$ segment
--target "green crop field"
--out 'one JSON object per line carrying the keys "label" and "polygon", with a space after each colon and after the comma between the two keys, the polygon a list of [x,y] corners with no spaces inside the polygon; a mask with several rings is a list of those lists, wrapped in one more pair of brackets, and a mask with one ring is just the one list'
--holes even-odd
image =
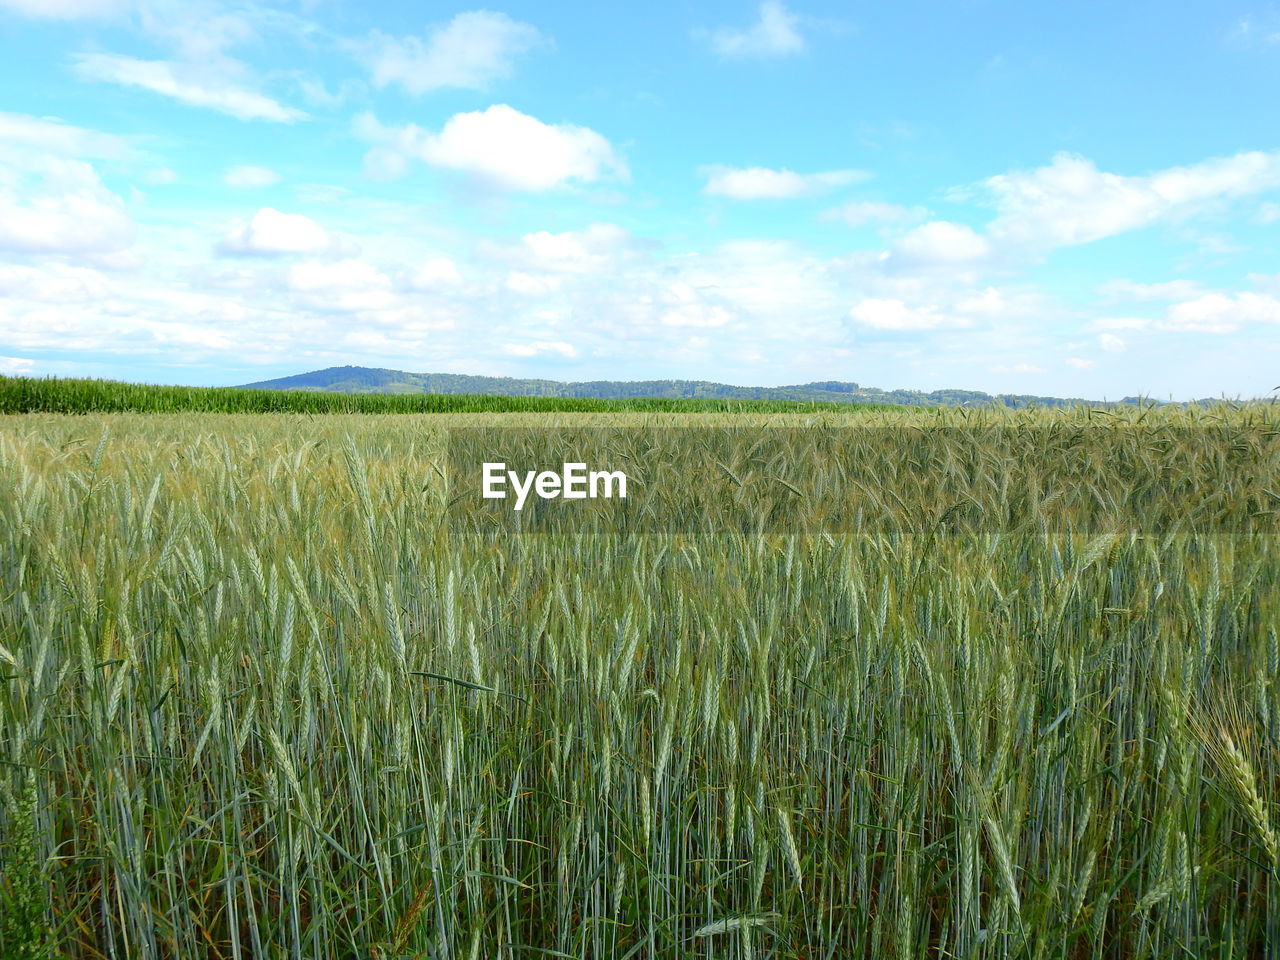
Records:
{"label": "green crop field", "polygon": [[[67,407],[80,414],[0,416],[0,955],[8,957],[479,960],[483,958],[1231,958],[1275,956],[1280,946],[1280,561],[1276,537],[1280,429],[1275,406],[1056,412],[895,410],[777,416],[652,413],[392,416],[210,413],[104,414],[94,398]],[[708,523],[673,522],[692,491],[651,484],[633,530],[575,530],[564,512],[542,532],[514,531],[451,495],[449,478],[475,424],[663,432],[667,457],[701,457],[708,428],[758,430],[702,495]],[[838,514],[831,491],[841,464],[761,452],[784,425],[802,444],[861,427],[859,467],[889,482],[859,488],[866,510]],[[1076,471],[1071,489],[1028,466],[1038,443],[1059,444]],[[306,396],[276,396],[386,411],[433,398]],[[1213,510],[1167,509],[1158,524],[1125,504],[1160,504],[1161,490]],[[964,493],[951,503],[912,471],[952,479]],[[1104,456],[1089,442],[1119,426],[1123,449]],[[932,449],[940,424],[978,442]],[[739,522],[769,504],[769,525]]]}
{"label": "green crop field", "polygon": [[0,415],[45,412],[76,414],[91,413],[269,413],[330,414],[578,412],[731,413],[770,413],[899,409],[887,404],[721,399],[635,398],[624,399],[419,393],[413,394],[328,393],[315,391],[229,388],[206,388],[128,383],[93,379],[13,377],[0,375]]}

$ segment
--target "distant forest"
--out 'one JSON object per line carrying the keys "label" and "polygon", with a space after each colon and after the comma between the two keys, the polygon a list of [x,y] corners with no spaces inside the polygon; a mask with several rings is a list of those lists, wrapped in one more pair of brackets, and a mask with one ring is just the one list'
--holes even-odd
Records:
{"label": "distant forest", "polygon": [[[547,380],[432,373],[422,374],[386,369],[351,366],[342,366],[246,385],[242,388],[339,393],[418,394],[454,394],[611,399],[654,398],[895,404],[918,406],[959,406],[1058,407],[1084,404],[1099,405],[1100,401],[1081,398],[1063,398],[1023,394],[990,394],[980,391],[945,389],[926,392],[914,390],[885,390],[842,381],[823,381],[779,387],[745,387],[705,381],[673,380],[563,382]],[[1128,397],[1112,402],[1133,404],[1154,402],[1141,397]]]}

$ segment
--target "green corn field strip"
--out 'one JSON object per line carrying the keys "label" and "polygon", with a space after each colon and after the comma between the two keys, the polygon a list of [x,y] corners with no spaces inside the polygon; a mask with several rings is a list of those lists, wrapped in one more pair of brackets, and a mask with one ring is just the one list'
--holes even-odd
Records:
{"label": "green corn field strip", "polygon": [[205,388],[127,383],[90,379],[10,377],[0,376],[0,414],[45,413],[83,414],[94,413],[273,413],[336,414],[550,412],[756,413],[878,411],[897,408],[886,404],[718,399],[640,398],[618,399],[454,394],[353,394],[232,388]]}
{"label": "green corn field strip", "polygon": [[[493,416],[25,415],[0,418],[0,955],[90,958],[617,958],[1229,958],[1274,956],[1280,942],[1280,561],[1274,535],[1252,529],[1280,493],[1267,479],[1238,483],[1232,452],[1277,435],[1272,405],[1178,411],[890,411],[811,415],[812,429],[876,423],[886,473],[920,455],[924,425],[1083,431],[1118,421],[1151,433],[1151,461],[1206,489],[1249,490],[1238,525],[1215,532],[983,528],[913,534],[557,533],[501,537],[450,518],[444,467],[449,428],[473,423],[655,427],[796,424],[796,417],[540,413]],[[1000,516],[1011,457],[991,457],[969,486],[987,516]],[[1141,468],[1087,465],[1117,500],[1150,488]],[[882,507],[915,517],[938,507],[885,495]]]}

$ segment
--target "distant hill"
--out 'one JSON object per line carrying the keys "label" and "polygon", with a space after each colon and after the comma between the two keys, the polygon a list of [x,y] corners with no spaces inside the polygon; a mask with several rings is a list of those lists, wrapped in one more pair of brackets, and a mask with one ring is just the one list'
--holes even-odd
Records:
{"label": "distant hill", "polygon": [[[242,388],[337,393],[416,394],[453,394],[582,398],[656,398],[685,399],[689,398],[898,404],[924,406],[1001,405],[1012,407],[1040,406],[1052,407],[1099,402],[1082,399],[1010,394],[993,395],[979,391],[948,389],[925,392],[912,390],[884,390],[852,382],[824,381],[780,387],[745,387],[705,381],[673,380],[561,382],[552,380],[404,372],[390,369],[344,366],[243,385]],[[1148,402],[1136,397],[1126,397],[1120,403]]]}

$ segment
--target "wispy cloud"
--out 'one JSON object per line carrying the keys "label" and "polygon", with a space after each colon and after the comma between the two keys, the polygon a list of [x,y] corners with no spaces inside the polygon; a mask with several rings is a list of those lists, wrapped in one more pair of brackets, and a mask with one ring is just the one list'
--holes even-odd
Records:
{"label": "wispy cloud", "polygon": [[853,307],[849,313],[850,320],[856,325],[886,331],[916,331],[968,327],[973,325],[973,321],[967,318],[946,313],[933,305],[913,307],[898,299],[866,298]]}
{"label": "wispy cloud", "polygon": [[757,21],[745,28],[722,26],[709,32],[697,30],[696,35],[706,37],[717,54],[729,58],[773,57],[797,54],[804,51],[806,43],[798,28],[799,18],[777,0],[766,0],[759,5]]}
{"label": "wispy cloud", "polygon": [[1234,44],[1255,45],[1273,45],[1280,44],[1280,19],[1273,10],[1263,15],[1247,14],[1236,20],[1228,32],[1228,40]]}
{"label": "wispy cloud", "polygon": [[1112,333],[1101,333],[1098,338],[1099,345],[1102,350],[1106,352],[1117,353],[1124,352],[1127,348],[1126,341],[1117,335]]}
{"label": "wispy cloud", "polygon": [[100,19],[118,16],[134,5],[130,0],[0,0],[0,10],[7,10],[34,18],[64,20]]}
{"label": "wispy cloud", "polygon": [[272,98],[199,67],[172,61],[147,61],[119,54],[77,54],[73,59],[75,71],[83,79],[147,90],[191,106],[207,108],[244,120],[258,120],[281,123],[293,123],[308,118],[304,112],[282,104]]}
{"label": "wispy cloud", "polygon": [[519,357],[533,357],[548,354],[555,354],[567,359],[572,359],[578,356],[579,350],[568,342],[539,340],[525,343],[509,343],[504,345],[503,350],[509,355]]}
{"label": "wispy cloud", "polygon": [[825,210],[820,216],[821,220],[839,222],[854,228],[875,224],[894,224],[925,219],[930,214],[926,208],[918,206],[908,208],[895,204],[880,202],[855,201]]}
{"label": "wispy cloud", "polygon": [[35,361],[27,358],[0,356],[0,373],[4,373],[12,375],[23,375],[34,371]]}
{"label": "wispy cloud", "polygon": [[712,166],[702,168],[702,173],[709,178],[702,192],[710,195],[741,199],[782,199],[815,196],[839,187],[870,179],[870,174],[864,171],[849,169],[803,174],[786,169],[774,169],[758,167],[738,168]]}
{"label": "wispy cloud", "polygon": [[1140,302],[1189,299],[1203,292],[1196,281],[1181,279],[1157,283],[1139,283],[1123,278],[1107,281],[1097,287],[1096,292],[1111,302],[1135,301]]}
{"label": "wispy cloud", "polygon": [[416,36],[393,37],[375,30],[361,47],[363,57],[370,68],[374,85],[379,88],[397,86],[414,95],[444,88],[486,90],[492,82],[510,75],[517,56],[545,42],[544,36],[532,25],[517,21],[500,12],[478,10],[458,14],[449,23],[432,29],[424,39]]}
{"label": "wispy cloud", "polygon": [[279,183],[282,178],[276,171],[264,167],[249,165],[237,165],[229,168],[224,172],[223,179],[225,184],[231,187],[241,189],[250,189],[266,187]]}
{"label": "wispy cloud", "polygon": [[10,148],[16,146],[65,155],[99,159],[119,159],[129,156],[134,149],[127,139],[66,123],[54,118],[0,112],[0,144]]}

